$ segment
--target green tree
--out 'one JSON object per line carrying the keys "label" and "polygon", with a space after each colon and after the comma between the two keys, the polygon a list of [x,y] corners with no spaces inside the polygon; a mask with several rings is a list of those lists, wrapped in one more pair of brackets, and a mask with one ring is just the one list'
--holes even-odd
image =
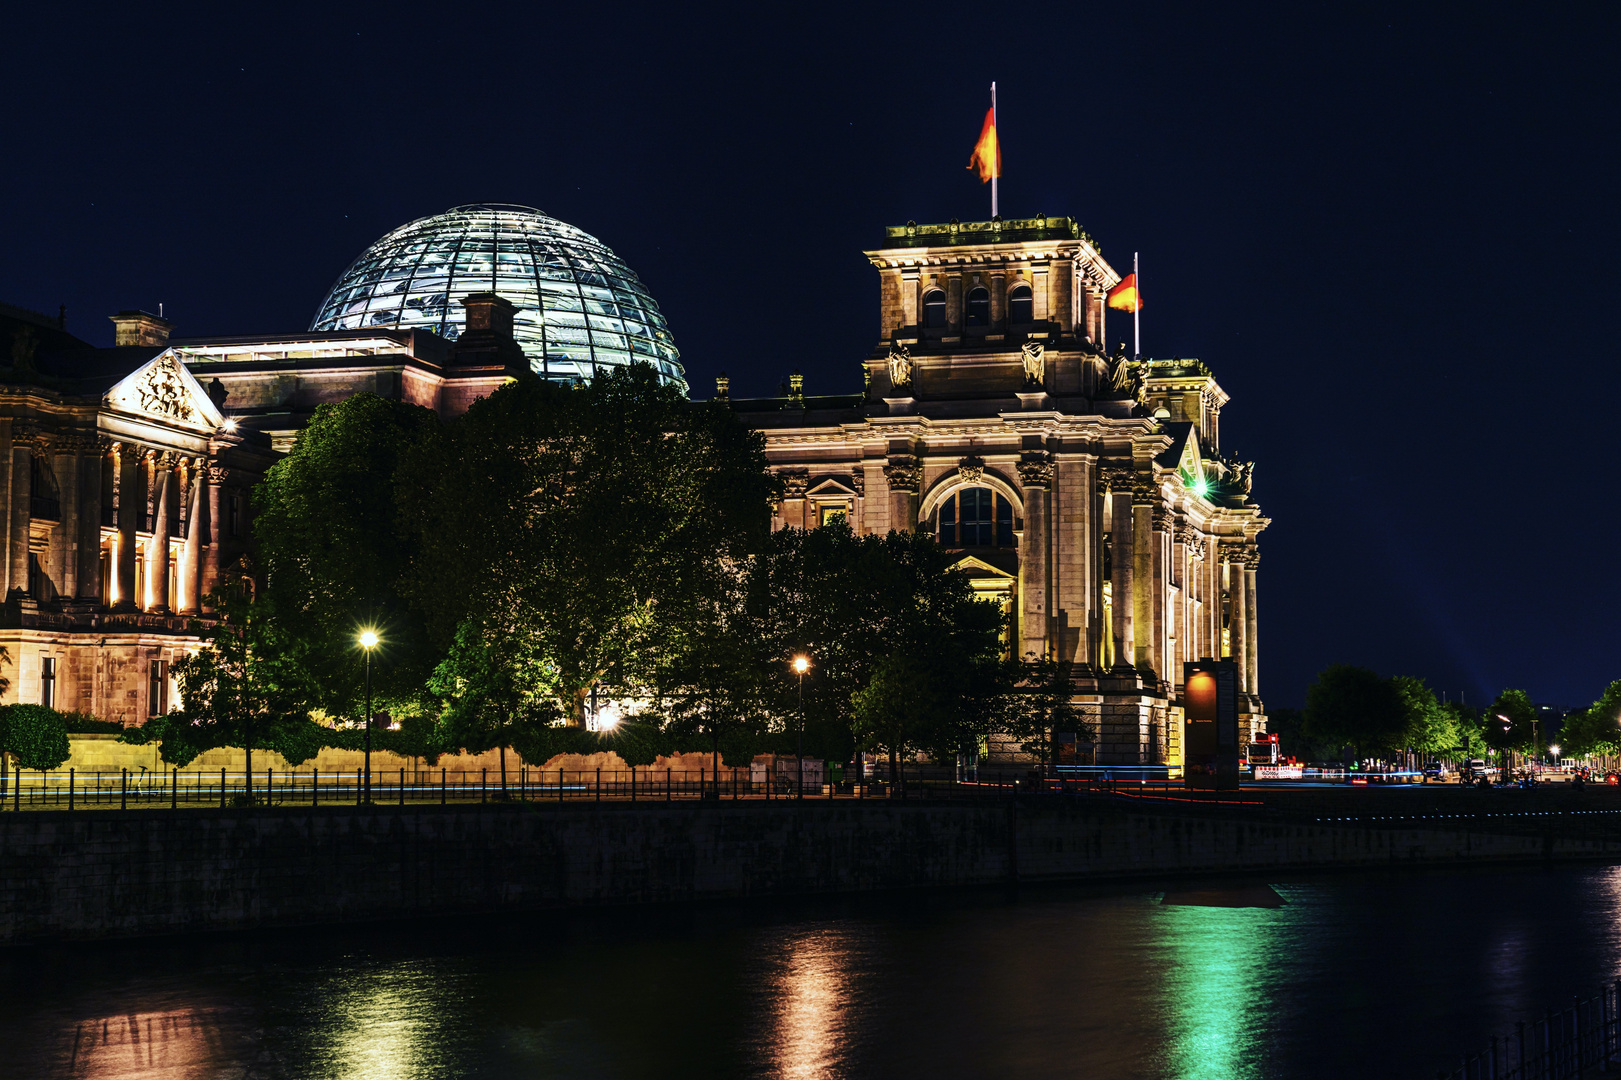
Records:
{"label": "green tree", "polygon": [[1033,655],[1011,666],[1010,680],[1013,685],[1000,695],[1002,706],[997,726],[1000,731],[1018,740],[1021,749],[1037,758],[1045,773],[1053,758],[1055,732],[1076,732],[1078,738],[1089,741],[1094,734],[1084,722],[1082,710],[1074,702],[1074,688],[1069,663]]}
{"label": "green tree", "polygon": [[172,670],[180,691],[181,707],[124,733],[123,741],[139,744],[159,741],[162,761],[181,768],[205,750],[220,747],[242,748],[246,755],[246,801],[253,801],[253,749],[273,750],[295,765],[314,757],[328,741],[329,733],[310,718],[306,679],[278,623],[270,617],[269,605],[218,592],[212,597],[219,619],[203,632],[205,647],[175,663]]}
{"label": "green tree", "polygon": [[1362,756],[1382,755],[1401,749],[1407,729],[1408,717],[1395,685],[1368,669],[1350,665],[1332,665],[1321,672],[1307,690],[1304,729],[1309,736],[1340,746],[1354,746]]}
{"label": "green tree", "polygon": [[1410,676],[1394,676],[1390,681],[1400,701],[1404,719],[1401,741],[1405,746],[1426,756],[1452,752],[1458,744],[1459,734],[1455,726],[1453,714],[1443,709],[1432,691],[1422,679]]}
{"label": "green tree", "polygon": [[1500,693],[1484,714],[1482,733],[1485,743],[1493,749],[1524,753],[1539,750],[1540,730],[1536,710],[1527,693],[1520,690],[1507,689]]}
{"label": "green tree", "polygon": [[1566,755],[1581,757],[1595,755],[1613,756],[1621,754],[1621,680],[1609,684],[1603,695],[1588,708],[1576,711],[1566,717],[1560,735],[1561,745]]}
{"label": "green tree", "polygon": [[421,615],[405,601],[404,587],[413,573],[420,572],[418,531],[401,527],[401,501],[421,481],[404,464],[417,461],[416,448],[437,441],[439,422],[432,410],[363,392],[342,402],[320,405],[286,458],[272,467],[254,493],[256,517],[252,528],[265,575],[264,603],[254,616],[275,621],[288,666],[280,676],[304,678],[312,704],[333,716],[356,717],[362,712],[364,655],[354,644],[362,627],[375,628],[386,645],[372,656],[373,708],[399,715],[417,710],[424,685],[441,654],[428,639]]}
{"label": "green tree", "polygon": [[54,709],[34,704],[11,704],[0,707],[0,752],[12,755],[18,769],[47,770],[57,768],[68,760],[71,752],[64,717]]}
{"label": "green tree", "polygon": [[507,620],[503,632],[523,639],[519,652],[539,659],[531,672],[571,724],[582,725],[584,704],[593,687],[633,692],[653,685],[660,659],[704,593],[708,561],[744,557],[763,546],[769,533],[769,499],[776,487],[766,470],[762,440],[721,403],[690,404],[645,364],[601,373],[584,387],[570,388],[536,378],[519,379],[473,405],[438,441],[413,455],[413,470],[424,481],[407,504],[421,547],[408,590],[446,646],[464,618],[497,606]]}

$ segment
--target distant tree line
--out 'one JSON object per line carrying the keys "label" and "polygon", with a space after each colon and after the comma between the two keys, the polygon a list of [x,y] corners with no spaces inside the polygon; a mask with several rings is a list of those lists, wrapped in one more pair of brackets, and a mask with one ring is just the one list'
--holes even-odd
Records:
{"label": "distant tree line", "polygon": [[[1389,760],[1410,751],[1425,757],[1472,758],[1494,750],[1533,755],[1546,751],[1537,711],[1526,691],[1506,688],[1483,710],[1454,701],[1441,702],[1422,679],[1409,676],[1382,677],[1368,668],[1335,664],[1322,671],[1308,688],[1304,710],[1276,709],[1269,714],[1269,727],[1280,736],[1280,752],[1304,760],[1343,760],[1348,756]],[[1597,754],[1621,754],[1621,682],[1616,681],[1593,706],[1565,717],[1558,741],[1563,755],[1581,757]]]}
{"label": "distant tree line", "polygon": [[[533,763],[561,752],[613,749],[630,764],[648,764],[660,753],[703,751],[734,766],[796,745],[800,690],[790,658],[805,654],[804,743],[807,754],[842,761],[857,749],[887,756],[892,765],[921,752],[939,761],[979,752],[993,732],[1009,736],[1045,762],[1059,730],[1090,736],[1070,702],[1067,667],[1038,658],[1006,659],[1002,612],[978,598],[950,555],[923,532],[858,536],[841,521],[813,530],[770,530],[771,508],[781,489],[766,467],[763,440],[721,403],[691,403],[640,364],[573,386],[527,377],[501,388],[450,422],[420,407],[365,394],[319,408],[288,456],[272,468],[254,494],[255,589],[226,588],[211,598],[219,618],[203,631],[209,647],[174,665],[181,707],[125,735],[130,742],[158,741],[164,761],[182,766],[211,746],[272,750],[298,764],[328,746],[356,746],[362,734],[365,656],[356,639],[373,627],[383,642],[372,655],[373,711],[390,721],[373,745],[420,757],[511,748]],[[582,725],[593,701],[633,701],[632,712],[611,731],[587,732]]]}

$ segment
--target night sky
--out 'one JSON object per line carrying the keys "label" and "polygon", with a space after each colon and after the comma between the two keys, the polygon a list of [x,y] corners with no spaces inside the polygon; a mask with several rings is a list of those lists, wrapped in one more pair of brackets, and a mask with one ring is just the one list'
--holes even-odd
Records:
{"label": "night sky", "polygon": [[1416,675],[1476,705],[1507,685],[1558,705],[1586,705],[1620,672],[1614,393],[1618,228],[1615,151],[1621,7],[1614,5],[1375,5],[1326,15],[1309,5],[1240,12],[1237,5],[1159,6],[1125,3],[1052,5],[522,5],[215,5],[181,9],[13,4],[1,39],[0,300],[54,314],[65,302],[71,332],[110,345],[112,311],[160,304],[183,336],[304,330],[333,280],[367,244],[402,222],[476,200],[529,203],[602,238],[636,270],[663,307],[697,397],[725,370],[737,395],[770,393],[797,366],[810,393],[855,392],[877,333],[877,276],[862,256],[889,224],[989,217],[989,193],[965,167],[995,78],[1004,151],[1003,216],[1075,215],[1119,270],[1142,251],[1144,352],[1205,359],[1233,400],[1223,416],[1223,449],[1258,462],[1254,494],[1275,524],[1262,536],[1260,685],[1269,706],[1299,705],[1312,674],[1333,661]]}

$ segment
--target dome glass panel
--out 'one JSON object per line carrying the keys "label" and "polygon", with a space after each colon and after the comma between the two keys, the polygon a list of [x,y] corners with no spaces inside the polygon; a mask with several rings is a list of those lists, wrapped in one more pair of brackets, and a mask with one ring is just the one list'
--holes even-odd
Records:
{"label": "dome glass panel", "polygon": [[381,238],[358,257],[331,288],[310,328],[313,332],[369,328],[426,329],[455,340],[466,323],[461,298],[476,292],[495,292],[515,304],[514,334],[537,374],[555,379],[589,378],[598,368],[640,362],[651,363],[665,382],[687,389],[678,351],[658,306],[639,279],[612,250],[590,234],[532,208],[506,204],[471,204],[408,223]]}

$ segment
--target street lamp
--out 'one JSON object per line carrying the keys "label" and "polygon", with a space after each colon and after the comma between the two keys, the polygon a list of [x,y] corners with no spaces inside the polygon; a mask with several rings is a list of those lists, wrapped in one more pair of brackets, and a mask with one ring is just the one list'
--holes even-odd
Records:
{"label": "street lamp", "polygon": [[364,800],[368,805],[371,801],[371,778],[370,769],[372,706],[370,675],[371,658],[372,652],[379,643],[378,635],[371,629],[364,629],[360,635],[359,642],[365,654],[365,718],[364,751]]}
{"label": "street lamp", "polygon": [[799,713],[797,760],[798,778],[796,798],[803,799],[803,743],[804,721],[803,682],[805,673],[810,665],[808,657],[802,654],[794,657],[792,665],[798,677]]}

